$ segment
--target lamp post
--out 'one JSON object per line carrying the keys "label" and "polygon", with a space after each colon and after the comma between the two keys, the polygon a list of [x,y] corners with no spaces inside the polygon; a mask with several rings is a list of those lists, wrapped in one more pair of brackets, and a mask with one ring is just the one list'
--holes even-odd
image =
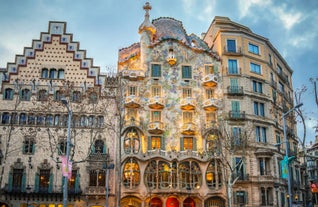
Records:
{"label": "lamp post", "polygon": [[105,184],[106,196],[105,194],[106,198],[106,202],[105,207],[108,207],[109,189],[109,170],[114,169],[114,164],[112,163],[109,164],[109,160],[108,159],[110,158],[107,158],[104,168],[105,170],[106,168],[106,177]]}
{"label": "lamp post", "polygon": [[27,198],[27,202],[26,207],[29,207],[29,195],[31,191],[31,187],[28,185],[27,184],[26,190]]}
{"label": "lamp post", "polygon": [[[291,109],[287,111],[288,112],[282,114],[283,123],[284,141],[286,143],[285,156],[287,159],[289,156],[289,146],[286,133],[286,121],[285,117],[291,112],[300,107],[304,104],[302,102]],[[291,183],[291,179],[290,175],[289,162],[287,165],[287,169],[288,187],[288,196],[289,207],[292,207],[292,200]]]}
{"label": "lamp post", "polygon": [[[70,147],[70,133],[71,123],[72,111],[69,106],[68,102],[65,98],[61,98],[61,102],[65,105],[68,111],[68,122],[67,139],[66,152],[67,168],[68,166],[69,161]],[[67,203],[68,189],[68,177],[66,176],[64,176],[63,197],[63,207],[67,207]]]}

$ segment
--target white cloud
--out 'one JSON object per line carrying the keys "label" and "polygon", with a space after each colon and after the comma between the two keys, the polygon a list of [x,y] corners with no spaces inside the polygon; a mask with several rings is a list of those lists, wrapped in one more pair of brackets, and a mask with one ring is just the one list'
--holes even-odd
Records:
{"label": "white cloud", "polygon": [[287,30],[291,29],[294,25],[300,22],[301,22],[303,16],[302,13],[294,11],[294,10],[287,11],[286,9],[286,5],[281,6],[283,7],[279,7],[273,8],[273,15],[274,13],[276,17],[280,19],[283,25]]}
{"label": "white cloud", "polygon": [[241,19],[242,18],[248,16],[252,13],[251,12],[250,8],[253,6],[262,7],[264,9],[269,6],[271,5],[271,0],[238,0],[239,14]]}

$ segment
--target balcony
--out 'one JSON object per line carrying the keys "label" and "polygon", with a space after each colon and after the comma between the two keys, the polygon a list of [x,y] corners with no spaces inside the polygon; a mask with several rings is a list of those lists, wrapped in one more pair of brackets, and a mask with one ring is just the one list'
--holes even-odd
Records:
{"label": "balcony", "polygon": [[217,85],[218,83],[218,77],[216,75],[212,74],[210,74],[206,75],[203,79],[203,86],[209,87],[213,87]]}
{"label": "balcony", "polygon": [[195,104],[196,102],[194,98],[188,97],[186,98],[182,98],[180,102],[180,106],[182,110],[194,110],[195,108]]}
{"label": "balcony", "polygon": [[277,73],[281,80],[285,82],[285,83],[288,82],[288,78],[287,74],[286,74],[283,72],[278,70]]}
{"label": "balcony", "polygon": [[148,132],[152,134],[162,134],[164,131],[164,126],[163,122],[155,121],[154,122],[150,122],[148,126]]}
{"label": "balcony", "polygon": [[218,99],[210,98],[212,99],[208,99],[203,102],[203,106],[204,110],[209,111],[215,111],[219,109]]}
{"label": "balcony", "polygon": [[197,128],[195,124],[191,122],[187,123],[185,123],[182,125],[181,132],[184,135],[195,135],[197,131]]}
{"label": "balcony", "polygon": [[229,95],[233,95],[240,96],[244,95],[243,88],[244,87],[236,86],[228,86],[227,89]]}
{"label": "balcony", "polygon": [[235,120],[244,120],[245,118],[245,111],[229,111],[229,118]]}
{"label": "balcony", "polygon": [[128,79],[132,81],[141,80],[145,78],[145,72],[140,70],[123,70],[122,73],[122,77]]}
{"label": "balcony", "polygon": [[149,108],[154,109],[163,109],[164,107],[164,99],[162,97],[154,96],[156,97],[151,97],[149,100]]}
{"label": "balcony", "polygon": [[130,95],[130,96],[125,97],[125,107],[130,108],[139,108],[140,106],[140,98],[134,95]]}
{"label": "balcony", "polygon": [[231,55],[238,56],[243,55],[241,47],[233,49],[229,49],[229,48],[225,46],[223,51],[223,55]]}

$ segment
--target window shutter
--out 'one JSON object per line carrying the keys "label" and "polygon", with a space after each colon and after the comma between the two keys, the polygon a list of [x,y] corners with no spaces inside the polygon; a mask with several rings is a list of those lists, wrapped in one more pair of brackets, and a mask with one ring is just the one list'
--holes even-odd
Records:
{"label": "window shutter", "polygon": [[163,136],[162,135],[160,143],[161,145],[161,150],[165,150],[165,137]]}
{"label": "window shutter", "polygon": [[40,182],[39,175],[37,172],[35,176],[35,181],[34,192],[37,192],[35,193],[39,192],[39,186]]}
{"label": "window shutter", "polygon": [[151,150],[151,136],[148,136],[148,150]]}
{"label": "window shutter", "polygon": [[19,97],[21,101],[22,98],[22,90],[19,90]]}
{"label": "window shutter", "polygon": [[92,144],[91,149],[91,154],[96,154],[95,145],[96,144]]}
{"label": "window shutter", "polygon": [[32,141],[33,145],[32,143],[32,154],[35,154],[35,143],[36,142]]}
{"label": "window shutter", "polygon": [[248,204],[248,192],[245,191],[244,194],[244,203],[247,204]]}
{"label": "window shutter", "polygon": [[75,193],[78,193],[80,190],[80,175],[77,171],[75,182]]}
{"label": "window shutter", "polygon": [[49,181],[49,185],[48,192],[51,193],[52,193],[53,189],[53,183],[54,177],[53,173],[50,173]]}
{"label": "window shutter", "polygon": [[24,172],[22,176],[21,190],[21,192],[25,192],[26,188],[26,173]]}
{"label": "window shutter", "polygon": [[25,154],[26,152],[26,144],[24,140],[23,142],[22,153]]}
{"label": "window shutter", "polygon": [[9,174],[8,187],[8,191],[11,192],[12,190],[13,175],[13,174],[11,171]]}
{"label": "window shutter", "polygon": [[197,151],[197,142],[196,138],[193,138],[193,151]]}
{"label": "window shutter", "polygon": [[10,100],[12,100],[13,99],[14,91],[15,90],[11,90],[10,93]]}
{"label": "window shutter", "polygon": [[184,140],[182,136],[180,139],[180,150],[183,151],[184,149]]}
{"label": "window shutter", "polygon": [[106,154],[107,152],[106,144],[104,142],[103,147],[103,154]]}

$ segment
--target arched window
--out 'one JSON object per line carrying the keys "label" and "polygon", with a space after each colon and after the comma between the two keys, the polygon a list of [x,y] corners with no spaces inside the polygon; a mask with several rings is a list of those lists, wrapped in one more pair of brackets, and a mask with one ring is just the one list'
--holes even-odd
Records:
{"label": "arched window", "polygon": [[140,141],[139,134],[136,129],[132,128],[128,130],[127,129],[126,135],[124,141],[124,150],[126,154],[135,153],[135,154],[139,152],[140,148]]}
{"label": "arched window", "polygon": [[14,111],[11,115],[11,123],[14,124],[18,124],[19,119],[19,115],[15,112]]}
{"label": "arched window", "polygon": [[60,115],[55,115],[54,118],[54,126],[59,126],[60,124]]}
{"label": "arched window", "polygon": [[50,71],[49,78],[52,79],[56,79],[57,77],[57,70],[55,68],[51,68]]}
{"label": "arched window", "polygon": [[187,188],[193,189],[195,188],[196,189],[200,188],[202,184],[202,174],[199,167],[198,163],[197,163],[193,161],[192,162],[186,161],[187,162],[182,162],[179,166],[179,180],[180,188],[183,189],[189,189]]}
{"label": "arched window", "polygon": [[103,127],[104,123],[104,117],[102,116],[98,116],[97,121],[97,127],[99,128]]}
{"label": "arched window", "polygon": [[87,117],[84,115],[82,115],[80,121],[80,126],[82,127],[86,127],[87,125]]}
{"label": "arched window", "polygon": [[27,119],[27,117],[25,113],[21,113],[20,115],[19,122],[20,125],[26,125]]}
{"label": "arched window", "polygon": [[40,126],[43,126],[45,123],[45,117],[41,114],[40,113],[37,117],[36,124]]}
{"label": "arched window", "polygon": [[80,91],[73,91],[71,99],[72,102],[80,102],[81,95]]}
{"label": "arched window", "polygon": [[211,189],[215,189],[215,188],[223,186],[222,185],[222,170],[220,162],[216,160],[212,160],[209,165],[206,172],[206,182],[207,186]]}
{"label": "arched window", "polygon": [[31,114],[28,115],[28,125],[35,125],[35,115],[31,113]]}
{"label": "arched window", "polygon": [[48,69],[47,68],[43,68],[41,72],[41,78],[48,78]]}
{"label": "arched window", "polygon": [[60,122],[60,126],[62,127],[66,127],[67,125],[68,119],[68,115],[63,115],[59,118],[61,118]]}
{"label": "arched window", "polygon": [[58,90],[56,92],[55,90],[54,97],[55,102],[56,101],[60,101],[62,96],[61,92]]}
{"label": "arched window", "polygon": [[97,103],[98,97],[98,96],[96,92],[91,92],[89,95],[90,104],[91,103]]}
{"label": "arched window", "polygon": [[135,188],[140,184],[140,169],[138,164],[136,160],[132,158],[131,158],[124,164],[123,173],[123,183],[125,187],[130,189]]}
{"label": "arched window", "polygon": [[58,69],[58,77],[56,78],[60,79],[64,79],[64,69]]}
{"label": "arched window", "polygon": [[9,124],[10,122],[10,114],[8,112],[4,112],[2,115],[2,124]]}
{"label": "arched window", "polygon": [[23,143],[23,154],[34,154],[35,148],[35,142],[33,138],[25,138],[24,142]]}
{"label": "arched window", "polygon": [[169,188],[169,187],[171,183],[171,178],[170,176],[171,168],[168,162],[159,161],[158,170],[158,176],[159,188],[161,189],[165,189]]}
{"label": "arched window", "polygon": [[89,181],[89,186],[101,186],[105,187],[105,176],[106,174],[104,170],[90,170]]}
{"label": "arched window", "polygon": [[100,153],[101,154],[106,154],[106,145],[105,145],[103,140],[99,139],[97,140],[96,140],[92,146],[92,151],[91,149],[92,154]]}
{"label": "arched window", "polygon": [[53,126],[53,115],[50,114],[46,116],[46,126]]}
{"label": "arched window", "polygon": [[31,92],[29,89],[23,89],[21,90],[19,96],[20,94],[20,100],[25,101],[29,101],[30,100]]}
{"label": "arched window", "polygon": [[219,134],[217,130],[211,130],[206,136],[206,150],[209,154],[213,155],[215,154],[219,154],[221,149],[221,147],[219,139]]}
{"label": "arched window", "polygon": [[146,168],[144,175],[145,184],[149,191],[157,188],[157,176],[158,170],[157,161],[155,160],[151,160]]}
{"label": "arched window", "polygon": [[88,126],[91,127],[95,127],[96,125],[96,120],[95,116],[91,115],[88,117]]}
{"label": "arched window", "polygon": [[48,97],[48,95],[47,90],[43,89],[41,89],[38,93],[38,101],[46,101]]}
{"label": "arched window", "polygon": [[4,97],[2,97],[6,100],[12,100],[13,98],[14,93],[13,89],[9,88],[6,88],[5,90]]}
{"label": "arched window", "polygon": [[78,116],[77,115],[73,115],[75,116],[72,116],[72,127],[79,127],[80,125],[80,121]]}

